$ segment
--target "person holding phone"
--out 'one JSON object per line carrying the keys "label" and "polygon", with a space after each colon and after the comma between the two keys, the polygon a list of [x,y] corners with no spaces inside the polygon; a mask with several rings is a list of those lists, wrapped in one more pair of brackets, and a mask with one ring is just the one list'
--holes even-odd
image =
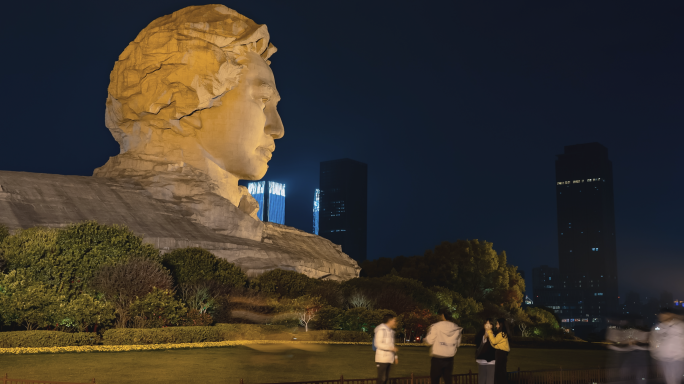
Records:
{"label": "person holding phone", "polygon": [[[485,326],[477,333],[475,337],[476,349],[476,361],[478,365],[478,384],[494,384],[495,368],[495,350],[487,338]],[[491,326],[494,320],[486,319],[484,324]]]}
{"label": "person holding phone", "polygon": [[509,330],[505,319],[501,318],[496,320],[496,333],[493,332],[491,324],[485,324],[485,332],[491,345],[495,350],[495,365],[494,384],[508,384],[507,371],[507,358],[510,351],[509,340]]}

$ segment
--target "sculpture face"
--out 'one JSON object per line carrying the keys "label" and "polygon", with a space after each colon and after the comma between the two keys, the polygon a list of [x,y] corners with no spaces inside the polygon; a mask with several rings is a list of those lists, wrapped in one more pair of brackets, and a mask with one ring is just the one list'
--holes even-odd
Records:
{"label": "sculpture face", "polygon": [[284,131],[282,122],[276,108],[280,98],[276,88],[272,71],[265,61],[257,53],[249,52],[239,62],[243,66],[242,75],[237,86],[225,94],[210,108],[198,112],[202,127],[197,132],[198,141],[212,159],[227,171],[241,179],[254,180],[261,179],[265,174],[275,146],[274,140],[283,137]]}

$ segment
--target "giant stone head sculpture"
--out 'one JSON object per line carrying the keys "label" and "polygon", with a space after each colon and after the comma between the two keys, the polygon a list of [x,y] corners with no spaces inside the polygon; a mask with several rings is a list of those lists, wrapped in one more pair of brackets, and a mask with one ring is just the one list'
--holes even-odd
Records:
{"label": "giant stone head sculpture", "polygon": [[276,108],[279,98],[268,59],[277,50],[269,41],[268,28],[222,5],[205,5],[188,7],[155,20],[144,29],[119,57],[111,73],[106,106],[106,125],[120,145],[121,153],[140,157],[189,164],[201,170],[217,169],[225,173],[222,178],[234,179],[236,188],[238,179],[256,180],[263,177],[275,147],[274,140],[282,137],[285,132]]}

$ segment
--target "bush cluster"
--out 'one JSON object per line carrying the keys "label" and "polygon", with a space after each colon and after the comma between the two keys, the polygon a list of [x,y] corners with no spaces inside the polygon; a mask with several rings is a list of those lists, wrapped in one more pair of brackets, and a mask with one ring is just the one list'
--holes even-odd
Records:
{"label": "bush cluster", "polygon": [[200,248],[178,249],[162,257],[159,250],[148,244],[125,227],[101,225],[93,222],[86,222],[61,229],[33,228],[18,231],[11,235],[6,228],[0,228],[0,325],[15,329],[22,327],[28,330],[42,329],[75,332],[102,331],[111,327],[122,328],[130,327],[153,328],[172,326],[203,326],[213,323],[212,313],[219,310],[220,297],[236,286],[243,287],[246,283],[246,277],[238,267]]}
{"label": "bush cluster", "polygon": [[[460,240],[454,243],[443,243],[423,255],[365,262],[362,266],[366,276],[342,282],[317,280],[295,271],[272,270],[249,280],[239,267],[200,248],[179,249],[163,254],[124,227],[87,222],[60,229],[32,228],[12,233],[0,227],[0,325],[12,330],[21,328],[73,332],[102,331],[112,343],[128,343],[135,339],[147,342],[189,342],[220,333],[219,340],[279,338],[286,339],[292,335],[286,330],[298,326],[329,333],[311,333],[307,338],[368,340],[386,313],[397,315],[400,322],[398,333],[412,339],[422,337],[436,320],[435,313],[438,308],[448,308],[459,324],[471,333],[480,328],[484,317],[508,318],[513,322],[511,328],[522,335],[548,338],[560,336],[559,324],[553,314],[541,308],[521,308],[524,285],[516,266],[508,265],[505,252],[497,253],[490,242],[474,240]],[[222,324],[213,331],[203,329],[216,322]]]}

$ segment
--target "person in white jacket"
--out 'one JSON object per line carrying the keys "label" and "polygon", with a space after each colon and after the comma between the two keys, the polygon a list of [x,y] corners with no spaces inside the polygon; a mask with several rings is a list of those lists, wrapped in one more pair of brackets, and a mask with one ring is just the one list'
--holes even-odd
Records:
{"label": "person in white jacket", "polygon": [[425,339],[425,343],[431,346],[430,356],[432,356],[430,374],[432,384],[439,384],[440,378],[444,378],[444,384],[452,384],[454,357],[460,344],[462,333],[462,328],[455,324],[449,310],[444,307],[438,311],[440,321],[431,326]]}
{"label": "person in white jacket", "polygon": [[652,357],[657,360],[663,372],[666,384],[680,384],[684,376],[684,322],[681,315],[676,313],[669,309],[662,309],[659,315],[659,323],[655,326],[650,334],[650,348]]}
{"label": "person in white jacket", "polygon": [[378,374],[377,384],[386,384],[389,380],[389,373],[391,365],[396,362],[398,349],[394,346],[395,334],[394,330],[397,326],[397,320],[395,315],[391,314],[386,314],[383,319],[383,323],[377,326],[375,330],[373,345],[376,350],[375,358]]}

